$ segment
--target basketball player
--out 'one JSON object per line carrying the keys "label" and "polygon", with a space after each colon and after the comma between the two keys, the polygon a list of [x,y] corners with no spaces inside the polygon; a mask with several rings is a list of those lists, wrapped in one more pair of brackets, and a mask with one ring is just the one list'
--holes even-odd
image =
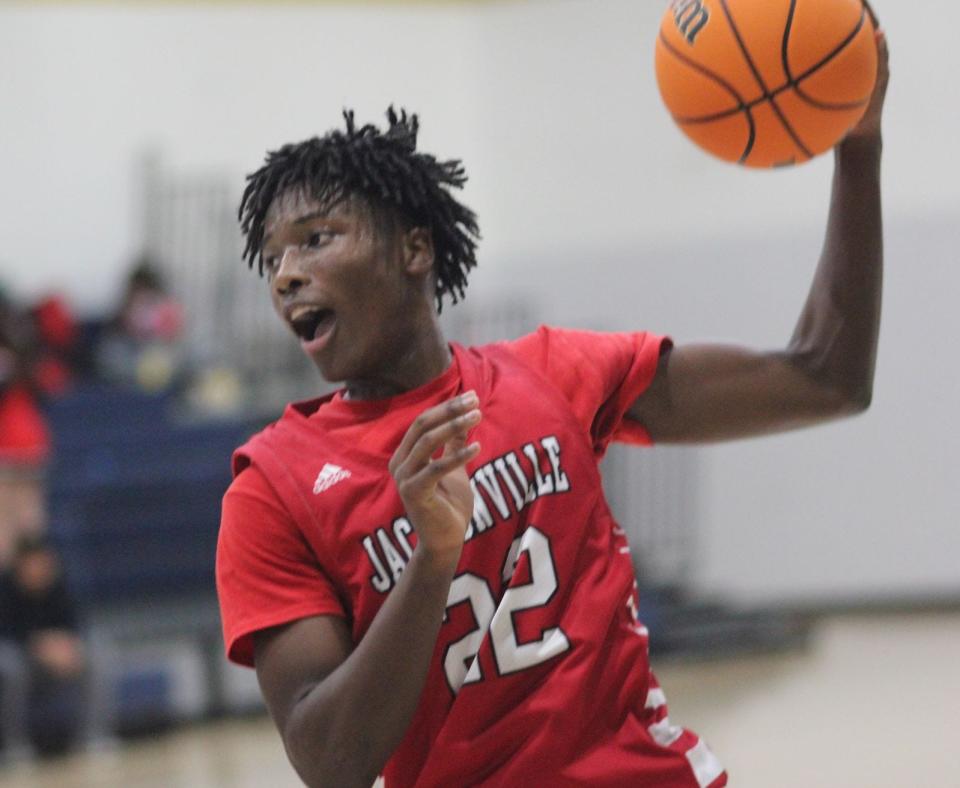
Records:
{"label": "basketball player", "polygon": [[628,547],[603,498],[597,464],[610,441],[688,443],[739,438],[796,428],[864,411],[871,399],[881,299],[880,121],[888,75],[886,45],[879,35],[880,77],[864,119],[838,147],[826,243],[790,345],[774,353],[711,345],[673,347],[668,339],[647,333],[611,334],[544,328],[519,340],[470,349],[446,343],[436,313],[444,296],[459,300],[475,262],[476,218],[450,194],[466,180],[461,166],[416,151],[417,118],[390,113],[387,131],[356,126],[349,112],[345,130],[279,149],[250,178],[240,207],[248,260],[266,274],[274,306],[327,380],[344,383],[336,394],[289,406],[282,418],[235,452],[235,479],[224,500],[216,573],[228,656],[253,667],[294,769],[311,786],[368,786],[382,773],[388,786],[642,786],[705,788],[726,785],[726,774],[703,740],[670,722],[663,693],[648,667],[648,632],[636,618],[636,587]]}

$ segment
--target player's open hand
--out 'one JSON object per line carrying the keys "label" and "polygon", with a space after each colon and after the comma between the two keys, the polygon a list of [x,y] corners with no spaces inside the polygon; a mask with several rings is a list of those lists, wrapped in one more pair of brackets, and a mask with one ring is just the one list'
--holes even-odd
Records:
{"label": "player's open hand", "polygon": [[465,465],[479,453],[479,443],[467,443],[468,433],[482,419],[475,392],[467,393],[425,411],[413,422],[390,461],[389,469],[395,480],[408,515],[416,531],[419,545],[433,556],[443,560],[457,560],[461,552],[467,527],[473,511],[473,496]]}
{"label": "player's open hand", "polygon": [[866,6],[871,16],[876,30],[876,37],[878,56],[878,66],[877,77],[873,93],[866,112],[858,123],[849,133],[845,139],[879,139],[881,132],[881,120],[889,79],[889,52],[885,32],[880,28],[879,21],[868,2]]}

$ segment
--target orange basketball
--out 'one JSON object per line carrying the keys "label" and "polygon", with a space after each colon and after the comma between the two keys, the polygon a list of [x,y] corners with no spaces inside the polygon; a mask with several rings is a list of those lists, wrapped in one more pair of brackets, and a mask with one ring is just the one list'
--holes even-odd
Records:
{"label": "orange basketball", "polygon": [[663,100],[678,126],[699,146],[725,160],[753,167],[781,166],[804,162],[834,146],[861,118],[867,107],[878,72],[874,25],[862,0],[672,0],[663,18],[656,47],[656,74]]}

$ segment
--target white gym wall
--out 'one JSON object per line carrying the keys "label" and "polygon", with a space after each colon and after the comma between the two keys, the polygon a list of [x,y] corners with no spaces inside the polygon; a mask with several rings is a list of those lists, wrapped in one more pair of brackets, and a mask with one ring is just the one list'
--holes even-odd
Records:
{"label": "white gym wall", "polygon": [[[622,0],[546,0],[538,2],[163,5],[6,3],[0,7],[0,280],[24,296],[60,289],[86,312],[109,306],[143,235],[135,166],[144,149],[159,150],[171,166],[186,173],[225,172],[237,180],[258,164],[265,149],[337,126],[341,106],[354,106],[361,120],[379,120],[390,101],[421,113],[423,148],[464,159],[472,178],[465,198],[479,212],[484,241],[469,298],[481,304],[504,296],[532,298],[545,320],[560,324],[658,330],[682,340],[714,338],[772,347],[787,341],[819,253],[829,188],[830,158],[790,171],[753,173],[713,161],[687,143],[660,106],[653,75],[653,43],[663,4]],[[890,37],[893,75],[886,122],[885,199],[888,222],[887,293],[874,408],[859,420],[802,434],[703,450],[700,547],[695,580],[699,587],[753,602],[868,599],[960,595],[960,503],[954,410],[960,389],[954,344],[960,205],[960,120],[951,80],[960,7],[942,0],[926,3],[922,15],[901,0],[875,3]]]}

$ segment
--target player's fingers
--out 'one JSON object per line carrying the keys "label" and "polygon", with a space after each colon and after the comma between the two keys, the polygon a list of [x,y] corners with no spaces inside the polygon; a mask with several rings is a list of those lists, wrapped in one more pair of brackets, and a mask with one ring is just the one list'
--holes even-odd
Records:
{"label": "player's fingers", "polygon": [[405,460],[397,467],[395,475],[399,478],[411,476],[419,471],[435,455],[450,442],[460,437],[465,443],[466,433],[481,421],[481,412],[477,409],[473,409],[437,426],[419,437],[410,450]]}
{"label": "player's fingers", "polygon": [[450,440],[445,443],[442,456],[447,456],[455,452],[464,447],[467,443],[467,436],[466,432],[460,432],[453,436]]}
{"label": "player's fingers", "polygon": [[873,8],[869,0],[863,0],[864,6],[872,21],[874,29],[876,33],[876,39],[879,58],[879,73],[881,76],[885,72],[889,57],[889,52],[887,44],[886,34],[882,27],[878,17]]}
{"label": "player's fingers", "polygon": [[890,75],[889,66],[889,51],[885,34],[878,30],[877,37],[878,65],[877,74],[877,79],[872,98],[871,105],[876,105],[883,102],[886,93]]}
{"label": "player's fingers", "polygon": [[465,445],[439,458],[432,459],[416,473],[402,482],[399,486],[402,496],[406,497],[419,491],[431,490],[443,477],[467,464],[478,455],[481,447],[478,441]]}
{"label": "player's fingers", "polygon": [[885,77],[889,77],[889,48],[887,38],[885,32],[881,30],[877,35],[877,43],[879,59],[879,73]]}
{"label": "player's fingers", "polygon": [[390,461],[389,468],[392,474],[404,462],[415,444],[423,434],[439,425],[475,408],[479,401],[475,391],[469,391],[457,397],[426,410],[417,417],[408,429]]}

